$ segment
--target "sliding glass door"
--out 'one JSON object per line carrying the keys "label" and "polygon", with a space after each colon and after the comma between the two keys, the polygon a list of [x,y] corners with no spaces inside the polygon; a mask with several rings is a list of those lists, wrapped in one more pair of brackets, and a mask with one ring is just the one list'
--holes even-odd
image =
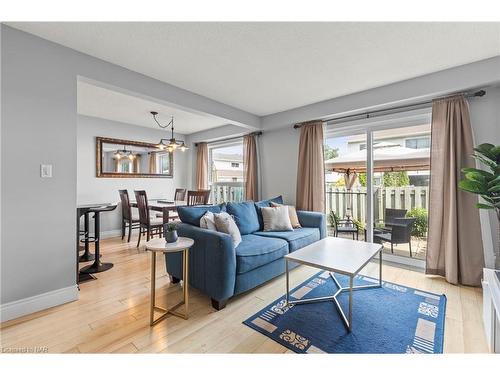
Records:
{"label": "sliding glass door", "polygon": [[330,137],[326,139],[324,147],[325,156],[326,208],[329,235],[359,238],[363,238],[367,215],[366,206],[366,197],[367,193],[366,182],[366,133],[358,133],[345,136]]}
{"label": "sliding glass door", "polygon": [[385,251],[400,256],[425,260],[427,243],[427,232],[430,172],[430,149],[431,133],[430,124],[419,125],[373,132],[374,178],[374,206],[375,240],[391,239],[390,243],[384,240]]}
{"label": "sliding glass door", "polygon": [[326,214],[328,215],[328,229],[329,235],[377,242],[383,244],[387,258],[395,262],[421,266],[426,257],[427,233],[427,221],[429,209],[430,153],[431,132],[430,116],[425,110],[415,114],[401,114],[386,121],[380,119],[376,122],[367,120],[356,126],[337,127],[332,130],[327,129],[325,143]]}

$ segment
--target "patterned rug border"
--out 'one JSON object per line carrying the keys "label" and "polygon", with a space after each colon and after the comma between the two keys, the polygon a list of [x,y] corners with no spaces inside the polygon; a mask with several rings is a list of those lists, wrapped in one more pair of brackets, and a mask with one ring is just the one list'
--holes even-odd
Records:
{"label": "patterned rug border", "polygon": [[[327,353],[317,348],[317,351],[305,352],[300,350],[295,346],[282,341],[278,341],[278,338],[267,334],[269,332],[264,329],[259,327],[254,324],[251,324],[250,320],[258,316],[263,311],[276,304],[281,300],[285,299],[285,293],[264,307],[255,312],[242,322],[246,326],[256,331],[286,348],[298,354],[340,354],[338,353]],[[446,318],[447,297],[446,294],[439,294],[408,286],[390,282],[383,280],[382,288],[385,289],[387,284],[405,288],[435,296],[443,299],[443,307],[445,312],[440,319],[440,323],[442,324],[442,335],[437,345],[437,353],[431,353],[434,354],[444,354],[444,338]],[[326,271],[321,270],[308,278],[290,290],[290,295],[291,295],[305,285],[313,280]],[[363,278],[371,279],[375,282],[378,281],[367,275],[360,273],[353,279],[356,280]],[[368,353],[350,353],[353,354],[370,354]]]}

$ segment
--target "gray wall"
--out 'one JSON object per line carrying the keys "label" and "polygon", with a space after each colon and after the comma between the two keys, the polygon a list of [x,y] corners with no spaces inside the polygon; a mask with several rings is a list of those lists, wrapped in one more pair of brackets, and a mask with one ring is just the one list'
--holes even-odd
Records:
{"label": "gray wall", "polygon": [[[70,286],[75,284],[75,252],[76,156],[76,74],[72,66],[74,55],[71,51],[12,30],[2,26],[2,124],[1,165],[2,173],[1,304]],[[53,178],[40,179],[40,167],[41,163],[53,165]]]}
{"label": "gray wall", "polygon": [[[1,86],[2,115],[1,162],[2,181],[1,192],[1,304],[2,304],[75,285],[75,269],[76,265],[75,248],[77,189],[77,124],[76,91],[77,77],[91,81],[97,81],[105,86],[125,92],[129,91],[174,105],[218,116],[230,122],[241,123],[251,127],[260,127],[260,119],[256,116],[204,97],[131,71],[1,24],[2,81]],[[53,165],[53,179],[40,179],[40,167],[41,163]]]}
{"label": "gray wall", "polygon": [[[480,99],[470,100],[470,113],[474,136],[476,144],[489,143],[500,145],[500,87],[487,89],[487,95]],[[482,224],[489,220],[491,233],[483,229],[483,235],[485,251],[485,261],[487,266],[494,267],[493,249],[499,247],[499,234],[498,221],[494,212],[481,210]],[[487,236],[491,236],[491,242],[488,241]]]}
{"label": "gray wall", "polygon": [[[109,202],[119,202],[118,189],[128,189],[132,200],[134,190],[146,190],[149,198],[158,198],[173,199],[175,188],[187,187],[188,173],[188,163],[190,150],[183,152],[178,151],[174,153],[174,173],[173,178],[97,178],[95,167],[95,137],[99,136],[129,140],[156,143],[160,138],[165,136],[164,131],[107,120],[93,117],[78,115],[77,140],[77,204],[83,204]],[[104,236],[116,234],[111,232],[121,229],[121,211],[119,207],[114,211],[101,215],[101,229]],[[175,134],[176,139],[185,139],[182,135]]]}

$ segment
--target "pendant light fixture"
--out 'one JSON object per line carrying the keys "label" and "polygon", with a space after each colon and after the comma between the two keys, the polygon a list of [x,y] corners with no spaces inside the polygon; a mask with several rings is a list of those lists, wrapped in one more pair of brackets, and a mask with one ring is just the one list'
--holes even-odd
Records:
{"label": "pendant light fixture", "polygon": [[116,150],[114,153],[114,158],[119,160],[122,158],[128,157],[131,161],[132,160],[136,157],[135,156],[132,151],[128,150],[126,150],[126,146],[124,144],[123,149],[120,150]]}
{"label": "pendant light fixture", "polygon": [[170,122],[165,125],[160,124],[157,118],[158,112],[154,111],[150,111],[151,115],[152,115],[154,120],[159,127],[163,129],[167,129],[171,125],[171,139],[162,138],[157,146],[161,150],[165,150],[170,153],[178,149],[183,152],[188,149],[188,148],[183,141],[177,141],[174,136],[174,118],[172,115]]}

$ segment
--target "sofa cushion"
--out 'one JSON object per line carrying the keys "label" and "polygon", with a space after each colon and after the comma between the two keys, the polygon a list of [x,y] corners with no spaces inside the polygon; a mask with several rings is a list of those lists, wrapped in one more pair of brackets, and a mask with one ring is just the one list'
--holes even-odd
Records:
{"label": "sofa cushion", "polygon": [[199,227],[200,225],[200,220],[204,215],[208,211],[215,213],[225,212],[225,204],[219,205],[210,205],[188,206],[181,206],[177,207],[177,212],[181,221],[184,223],[190,224]]}
{"label": "sofa cushion", "polygon": [[290,220],[288,208],[287,206],[277,206],[275,207],[262,207],[261,211],[263,218],[264,226],[263,230],[267,232],[268,231],[294,231]]}
{"label": "sofa cushion", "polygon": [[270,207],[270,203],[273,202],[280,204],[283,204],[283,199],[281,195],[274,198],[263,200],[256,202],[255,201],[255,205],[259,222],[259,229],[263,231],[263,220],[261,210],[262,207]]}
{"label": "sofa cushion", "polygon": [[230,235],[232,239],[234,247],[237,247],[241,242],[241,235],[239,230],[233,218],[228,212],[224,212],[214,214],[214,220],[217,232],[225,233]]}
{"label": "sofa cushion", "polygon": [[269,238],[276,238],[286,240],[289,244],[289,248],[290,252],[292,252],[306,246],[319,240],[320,240],[320,232],[318,228],[298,228],[293,231],[271,232],[264,232],[260,231],[254,233],[254,235]]}
{"label": "sofa cushion", "polygon": [[288,244],[285,240],[277,238],[258,236],[252,234],[242,235],[242,241],[236,248],[236,273],[241,274],[247,272],[281,258],[288,254]]}
{"label": "sofa cushion", "polygon": [[228,203],[226,208],[228,213],[233,216],[236,223],[242,235],[249,234],[259,230],[260,228],[259,221],[257,215],[256,209],[253,201],[247,201],[238,203],[232,202]]}

